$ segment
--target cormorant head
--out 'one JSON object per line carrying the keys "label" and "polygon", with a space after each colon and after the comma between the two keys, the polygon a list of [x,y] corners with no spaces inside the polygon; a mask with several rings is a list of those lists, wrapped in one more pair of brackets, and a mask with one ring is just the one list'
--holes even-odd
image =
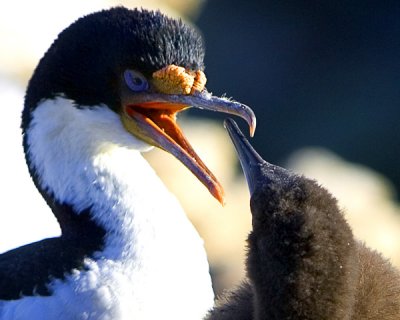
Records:
{"label": "cormorant head", "polygon": [[217,180],[196,154],[184,136],[176,122],[176,114],[190,106],[238,115],[247,120],[252,134],[255,129],[255,118],[251,109],[239,103],[223,98],[213,97],[205,88],[206,78],[204,74],[204,48],[202,39],[195,29],[178,20],[169,18],[159,12],[118,7],[88,15],[79,19],[63,31],[59,35],[39,63],[29,84],[26,96],[22,127],[25,133],[29,126],[33,112],[42,100],[63,97],[73,101],[77,108],[103,105],[117,113],[127,131],[148,144],[161,148],[172,154],[188,167],[219,201],[223,202],[223,191]]}

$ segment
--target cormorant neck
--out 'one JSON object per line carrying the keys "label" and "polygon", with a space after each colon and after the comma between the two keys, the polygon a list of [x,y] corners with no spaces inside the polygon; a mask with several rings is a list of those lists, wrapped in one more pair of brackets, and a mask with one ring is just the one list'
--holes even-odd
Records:
{"label": "cormorant neck", "polygon": [[93,107],[77,106],[70,100],[59,97],[53,100],[44,100],[32,112],[29,127],[25,128],[24,145],[29,170],[37,187],[57,218],[62,231],[62,237],[75,238],[85,238],[89,235],[95,239],[100,239],[106,234],[117,234],[120,238],[132,236],[131,214],[134,210],[132,198],[141,193],[141,184],[146,181],[146,175],[154,175],[144,159],[140,156],[140,151],[149,150],[149,146],[131,136],[123,127],[118,115],[103,105]]}

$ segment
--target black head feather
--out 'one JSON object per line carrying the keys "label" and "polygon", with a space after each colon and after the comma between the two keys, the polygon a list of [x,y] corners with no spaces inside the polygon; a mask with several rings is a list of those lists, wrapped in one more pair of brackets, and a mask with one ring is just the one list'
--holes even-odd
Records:
{"label": "black head feather", "polygon": [[196,30],[181,21],[169,18],[158,11],[149,11],[137,9],[131,10],[121,7],[117,7],[88,15],[79,19],[61,32],[39,63],[29,84],[26,96],[22,128],[28,125],[31,113],[41,99],[52,98],[61,94],[81,105],[96,105],[103,103],[114,109],[119,109],[119,83],[122,71],[129,68],[138,70],[147,76],[159,69],[170,64],[178,65],[192,70],[203,69],[204,48],[202,39]]}

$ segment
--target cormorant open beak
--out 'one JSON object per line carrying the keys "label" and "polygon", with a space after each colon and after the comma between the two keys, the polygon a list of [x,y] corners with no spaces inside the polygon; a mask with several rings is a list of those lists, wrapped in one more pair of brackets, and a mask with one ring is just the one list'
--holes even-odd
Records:
{"label": "cormorant open beak", "polygon": [[[180,78],[174,79],[174,74],[164,68],[153,74],[150,90],[132,93],[128,88],[123,88],[121,96],[123,111],[121,115],[123,124],[128,131],[151,145],[158,147],[172,154],[188,168],[207,188],[210,192],[220,203],[224,205],[224,195],[223,188],[212,173],[201,160],[185,137],[176,120],[176,115],[182,110],[192,107],[236,115],[246,120],[250,128],[250,135],[253,136],[256,126],[256,119],[252,110],[245,105],[226,98],[221,98],[213,96],[204,89],[205,77],[200,70],[195,72],[195,80],[191,84],[189,90],[182,89],[184,81]],[[202,83],[196,82],[199,71],[204,78]],[[159,80],[156,76],[162,72],[163,77]],[[176,69],[182,67],[168,66]]]}

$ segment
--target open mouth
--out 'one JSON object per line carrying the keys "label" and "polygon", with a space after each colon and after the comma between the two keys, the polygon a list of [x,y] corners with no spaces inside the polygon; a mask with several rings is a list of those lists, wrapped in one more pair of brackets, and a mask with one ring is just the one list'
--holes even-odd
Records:
{"label": "open mouth", "polygon": [[222,187],[216,178],[196,153],[178,125],[176,121],[178,113],[189,106],[176,104],[154,102],[156,103],[148,103],[132,105],[128,105],[125,109],[128,116],[136,122],[140,131],[138,135],[139,137],[152,145],[156,146],[172,154],[176,157],[191,170],[194,175],[205,185],[210,192],[220,203],[224,203],[224,195]]}
{"label": "open mouth", "polygon": [[138,117],[140,114],[148,124],[163,131],[173,139],[179,137],[179,132],[180,130],[176,123],[176,117],[178,112],[182,111],[188,107],[183,105],[163,103],[152,102],[135,105],[129,105],[126,107],[126,111],[129,116],[133,118]]}

